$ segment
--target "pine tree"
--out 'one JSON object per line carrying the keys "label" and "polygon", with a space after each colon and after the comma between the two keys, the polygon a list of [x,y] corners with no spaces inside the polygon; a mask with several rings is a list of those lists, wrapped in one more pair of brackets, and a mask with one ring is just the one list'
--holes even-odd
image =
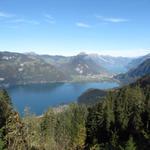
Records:
{"label": "pine tree", "polygon": [[7,103],[8,104],[12,106],[12,102],[10,96],[9,96],[7,91],[4,89],[0,91],[0,95],[1,99]]}
{"label": "pine tree", "polygon": [[125,149],[126,150],[136,150],[136,146],[133,140],[133,137],[131,135],[130,137],[126,144]]}
{"label": "pine tree", "polygon": [[5,145],[4,142],[4,140],[3,135],[4,137],[3,133],[3,129],[0,129],[0,150],[3,150]]}
{"label": "pine tree", "polygon": [[14,111],[12,111],[7,120],[5,130],[6,130],[6,134],[5,138],[7,142],[7,149],[12,150],[23,150],[28,149],[28,148],[25,135],[24,134],[24,128],[23,130],[24,126],[23,123],[21,121],[18,113]]}

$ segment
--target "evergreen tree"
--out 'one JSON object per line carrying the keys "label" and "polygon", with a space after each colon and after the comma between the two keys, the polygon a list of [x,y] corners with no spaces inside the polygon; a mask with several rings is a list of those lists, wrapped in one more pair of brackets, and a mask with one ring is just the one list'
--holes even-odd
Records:
{"label": "evergreen tree", "polygon": [[0,130],[0,150],[3,150],[5,145],[4,142],[3,134],[3,130],[1,128]]}
{"label": "evergreen tree", "polygon": [[130,137],[126,144],[125,149],[123,150],[136,150],[136,146],[133,140],[133,137]]}
{"label": "evergreen tree", "polygon": [[[149,113],[150,107],[149,103],[150,99],[147,99],[150,92],[149,87],[148,85],[143,87],[144,86],[134,84],[136,85],[127,86],[111,91],[101,103],[97,104],[89,109],[89,113],[87,118],[86,127],[87,131],[86,146],[87,149],[93,148],[96,145],[101,145],[101,149],[105,149],[120,150],[124,149],[124,144],[127,140],[128,141],[125,147],[127,149],[138,149],[147,150],[150,145],[149,140],[150,142],[150,115]],[[132,137],[134,137],[134,142]]]}
{"label": "evergreen tree", "polygon": [[24,126],[23,123],[21,121],[18,113],[14,111],[12,111],[7,120],[5,129],[6,131],[6,136],[5,136],[7,143],[7,149],[10,150],[23,150],[28,149],[28,148],[25,135],[24,134],[24,128],[23,130]]}

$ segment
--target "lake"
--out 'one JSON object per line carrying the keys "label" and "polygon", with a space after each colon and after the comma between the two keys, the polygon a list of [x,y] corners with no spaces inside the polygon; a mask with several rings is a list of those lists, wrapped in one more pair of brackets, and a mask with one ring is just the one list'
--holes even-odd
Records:
{"label": "lake", "polygon": [[12,100],[13,104],[17,111],[19,111],[21,115],[23,114],[24,110],[25,107],[29,107],[31,111],[37,115],[40,115],[50,107],[54,107],[63,104],[67,104],[73,102],[75,102],[80,95],[88,89],[92,88],[105,89],[116,87],[119,85],[117,83],[109,82],[93,82],[91,83],[56,83],[44,84],[26,85],[16,86],[8,88],[7,90]]}

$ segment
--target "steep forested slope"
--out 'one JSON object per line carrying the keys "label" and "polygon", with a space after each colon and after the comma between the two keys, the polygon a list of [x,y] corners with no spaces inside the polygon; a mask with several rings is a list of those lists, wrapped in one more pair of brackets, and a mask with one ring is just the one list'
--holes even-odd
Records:
{"label": "steep forested slope", "polygon": [[100,101],[107,95],[108,91],[104,90],[96,89],[90,89],[88,90],[82,94],[78,97],[78,104],[93,105]]}
{"label": "steep forested slope", "polygon": [[27,142],[25,138],[26,136],[24,132],[24,126],[20,118],[18,113],[15,111],[14,111],[10,98],[5,90],[0,90],[0,150],[24,150],[28,149],[28,147]]}
{"label": "steep forested slope", "polygon": [[100,149],[105,150],[109,149],[120,150],[124,149],[133,150],[137,149],[138,150],[148,150],[150,146],[150,81],[150,76],[146,76],[139,80],[135,83],[116,90],[109,93],[103,102],[97,104],[89,109],[89,114],[87,118],[86,129],[87,127],[87,137],[86,141],[87,149]]}
{"label": "steep forested slope", "polygon": [[133,82],[137,79],[145,75],[150,74],[150,59],[148,59],[146,60],[135,68],[128,71],[127,73],[123,74],[117,75],[115,78],[119,80],[123,83],[126,83]]}

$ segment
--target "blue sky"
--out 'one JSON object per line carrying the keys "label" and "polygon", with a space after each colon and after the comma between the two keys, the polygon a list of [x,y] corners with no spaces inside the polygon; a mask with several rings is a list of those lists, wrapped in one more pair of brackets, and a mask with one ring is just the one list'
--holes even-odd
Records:
{"label": "blue sky", "polygon": [[42,54],[48,54],[73,55],[83,51],[90,53],[108,54],[118,56],[120,55],[125,56],[134,56],[143,55],[150,52],[150,0],[0,0],[0,51],[8,51],[27,52],[31,51]]}

